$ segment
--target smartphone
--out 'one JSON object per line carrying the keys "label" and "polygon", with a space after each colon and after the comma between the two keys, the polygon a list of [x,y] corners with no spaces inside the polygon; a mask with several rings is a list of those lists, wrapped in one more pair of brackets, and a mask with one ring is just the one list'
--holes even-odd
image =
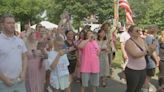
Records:
{"label": "smartphone", "polygon": [[104,51],[107,49],[103,48],[100,50]]}

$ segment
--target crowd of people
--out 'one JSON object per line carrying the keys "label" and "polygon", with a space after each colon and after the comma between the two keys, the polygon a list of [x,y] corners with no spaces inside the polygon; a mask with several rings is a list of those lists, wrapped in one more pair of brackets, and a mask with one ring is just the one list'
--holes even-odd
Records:
{"label": "crowd of people", "polygon": [[[107,81],[112,75],[111,71],[112,67],[112,62],[115,56],[116,51],[116,45],[117,35],[119,28],[114,26],[108,21],[104,22],[97,33],[92,31],[90,27],[86,26],[78,33],[74,33],[69,22],[66,21],[70,18],[66,15],[61,16],[61,20],[58,28],[54,28],[53,30],[49,30],[40,24],[36,24],[36,29],[32,29],[28,23],[23,26],[25,30],[18,34],[15,33],[15,20],[13,15],[6,14],[1,17],[0,52],[0,91],[5,92],[44,92],[50,89],[54,92],[59,92],[63,90],[66,92],[71,92],[72,88],[72,83],[77,80],[81,85],[79,92],[85,92],[85,87],[92,86],[92,92],[96,92],[97,87],[107,87]],[[125,31],[121,33],[120,37],[121,49],[123,57],[124,64],[123,69],[126,78],[127,88],[126,92],[146,92],[150,89],[149,84],[151,77],[155,75],[155,70],[158,66],[160,71],[159,78],[159,85],[162,87],[164,84],[164,31],[161,31],[160,36],[156,35],[159,31],[157,26],[152,25],[145,29],[142,29],[135,25],[126,25]]]}

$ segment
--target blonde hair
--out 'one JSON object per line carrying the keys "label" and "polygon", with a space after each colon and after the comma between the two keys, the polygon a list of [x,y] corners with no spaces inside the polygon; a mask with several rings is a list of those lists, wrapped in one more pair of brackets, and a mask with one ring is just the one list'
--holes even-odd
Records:
{"label": "blonde hair", "polygon": [[57,45],[60,43],[64,44],[64,40],[61,36],[57,36],[57,38],[56,36],[53,42],[54,43],[53,46],[54,44],[54,49],[57,50],[58,49]]}
{"label": "blonde hair", "polygon": [[164,30],[162,31],[161,32],[159,40],[164,43]]}
{"label": "blonde hair", "polygon": [[31,31],[24,40],[26,45],[29,50],[30,48],[29,44],[32,43],[36,43],[37,45],[38,41],[36,41],[33,37],[34,34],[35,36],[35,32]]}
{"label": "blonde hair", "polygon": [[25,43],[27,43],[28,45],[29,41],[32,41],[30,40],[34,37],[32,37],[34,34],[34,32],[29,32],[30,33],[26,34],[26,37],[24,39]]}
{"label": "blonde hair", "polygon": [[48,44],[48,49],[49,51],[53,49],[54,43],[53,45],[53,40],[48,40],[47,46]]}
{"label": "blonde hair", "polygon": [[149,25],[147,28],[148,31],[146,32],[149,34],[154,34],[159,31],[159,29],[157,25]]}

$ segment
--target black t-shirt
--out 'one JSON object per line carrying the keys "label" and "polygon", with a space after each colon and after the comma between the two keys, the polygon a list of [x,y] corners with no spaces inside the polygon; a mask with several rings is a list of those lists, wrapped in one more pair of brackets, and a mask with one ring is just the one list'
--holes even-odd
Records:
{"label": "black t-shirt", "polygon": [[160,42],[159,45],[160,43],[160,48],[159,53],[160,59],[164,61],[164,42]]}
{"label": "black t-shirt", "polygon": [[[73,60],[77,60],[76,50],[74,50],[69,52],[68,51],[67,56],[69,61]],[[72,44],[71,44],[66,41],[65,40],[65,44],[67,48],[74,46],[73,42]]]}

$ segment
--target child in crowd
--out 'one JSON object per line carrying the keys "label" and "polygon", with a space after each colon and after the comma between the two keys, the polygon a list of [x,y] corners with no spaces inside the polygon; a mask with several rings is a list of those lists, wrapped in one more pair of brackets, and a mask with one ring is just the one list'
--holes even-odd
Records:
{"label": "child in crowd", "polygon": [[50,77],[50,84],[53,88],[53,92],[59,92],[59,90],[65,90],[65,92],[69,92],[68,88],[69,88],[70,83],[69,78],[69,74],[68,67],[69,63],[66,53],[65,55],[66,51],[64,48],[63,50],[64,46],[64,41],[60,36],[56,38],[55,37],[54,44],[54,50],[49,52],[48,57],[48,61],[50,68],[51,72]]}
{"label": "child in crowd", "polygon": [[45,72],[45,67],[43,62],[45,58],[46,60],[47,56],[45,49],[45,45],[47,45],[43,42],[39,42],[35,41],[35,37],[34,32],[32,32],[27,39],[26,43],[28,48],[27,56],[28,58],[28,64],[26,78],[26,88],[27,92],[44,92],[44,88]]}

